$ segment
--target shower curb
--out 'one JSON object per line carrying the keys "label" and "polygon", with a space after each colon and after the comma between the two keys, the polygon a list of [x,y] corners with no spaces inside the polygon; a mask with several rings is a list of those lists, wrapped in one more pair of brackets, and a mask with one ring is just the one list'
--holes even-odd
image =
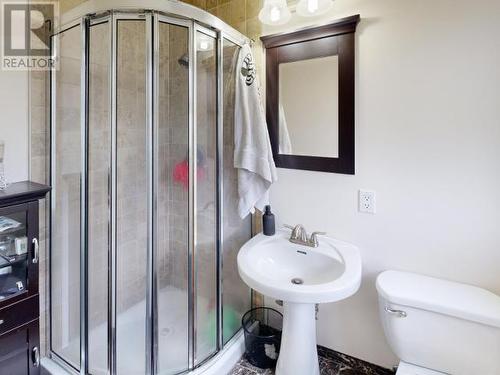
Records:
{"label": "shower curb", "polygon": [[[226,345],[219,353],[207,361],[200,367],[192,371],[184,374],[189,375],[215,375],[230,374],[233,369],[241,358],[244,353],[245,348],[244,343],[244,335],[241,329]],[[75,371],[69,371],[63,367],[57,362],[50,358],[46,357],[41,359],[42,370],[42,374],[60,375],[77,374],[79,373]]]}

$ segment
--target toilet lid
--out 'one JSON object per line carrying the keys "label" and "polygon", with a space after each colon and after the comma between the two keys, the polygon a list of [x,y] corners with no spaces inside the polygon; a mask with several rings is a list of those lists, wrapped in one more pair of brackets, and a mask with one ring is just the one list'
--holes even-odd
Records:
{"label": "toilet lid", "polygon": [[406,272],[392,271],[385,271],[377,277],[376,287],[379,295],[391,303],[413,307],[444,314],[500,328],[500,297],[484,289],[465,284],[448,281],[426,276]]}

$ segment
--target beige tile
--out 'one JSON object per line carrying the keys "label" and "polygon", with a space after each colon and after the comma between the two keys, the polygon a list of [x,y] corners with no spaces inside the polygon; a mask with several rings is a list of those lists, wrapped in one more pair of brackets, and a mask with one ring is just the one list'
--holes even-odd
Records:
{"label": "beige tile", "polygon": [[207,11],[212,14],[218,17],[219,17],[218,14],[218,7],[216,6],[217,7],[209,8]]}
{"label": "beige tile", "polygon": [[31,106],[30,118],[31,124],[31,129],[32,133],[45,133],[47,124],[46,123],[46,111],[44,106],[37,106],[33,104]]}
{"label": "beige tile", "polygon": [[246,0],[246,15],[247,19],[250,19],[258,16],[258,14],[263,5],[263,0]]}
{"label": "beige tile", "polygon": [[230,17],[229,21],[232,26],[235,27],[240,25],[246,21],[246,0],[233,0],[229,3],[230,5]]}
{"label": "beige tile", "polygon": [[184,2],[202,9],[206,9],[206,0],[181,0]]}
{"label": "beige tile", "polygon": [[84,2],[86,1],[84,0],[61,0],[59,1],[60,5],[60,9],[61,13],[66,12],[74,8]]}
{"label": "beige tile", "polygon": [[258,18],[254,17],[256,18],[249,19],[247,20],[246,25],[246,35],[250,38],[256,41],[259,39],[262,34],[262,25]]}
{"label": "beige tile", "polygon": [[226,4],[218,5],[217,8],[217,17],[218,17],[222,20],[230,24],[230,4],[228,3],[224,3]]}
{"label": "beige tile", "polygon": [[230,25],[241,33],[245,35],[247,34],[247,23],[245,22],[241,22],[236,24]]}
{"label": "beige tile", "polygon": [[206,0],[206,9],[210,9],[208,10],[215,8],[217,5],[217,0]]}
{"label": "beige tile", "polygon": [[44,107],[45,105],[46,90],[45,89],[45,80],[37,79],[32,79],[31,82],[31,90],[30,94],[31,104],[35,106],[40,106]]}

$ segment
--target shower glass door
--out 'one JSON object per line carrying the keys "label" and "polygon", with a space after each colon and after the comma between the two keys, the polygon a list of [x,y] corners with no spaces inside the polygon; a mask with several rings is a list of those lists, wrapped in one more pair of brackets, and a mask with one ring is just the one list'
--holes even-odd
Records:
{"label": "shower glass door", "polygon": [[223,344],[227,343],[237,332],[241,326],[241,319],[244,313],[251,308],[250,288],[239,277],[237,263],[237,254],[242,245],[251,238],[252,232],[251,214],[242,220],[238,213],[238,192],[237,175],[238,171],[234,166],[234,127],[235,85],[238,73],[236,69],[240,48],[237,44],[225,38],[222,41],[222,103],[223,109],[222,152],[221,181],[222,189],[221,204],[222,217],[221,224],[222,228],[221,239],[221,287]]}
{"label": "shower glass door", "polygon": [[89,92],[88,147],[88,216],[93,219],[88,221],[88,320],[88,326],[89,372],[94,375],[103,375],[107,373],[108,361],[108,332],[109,324],[108,320],[109,298],[108,287],[110,271],[109,257],[111,236],[109,232],[110,214],[110,187],[111,153],[110,78],[110,55],[111,49],[110,20],[102,22],[97,22],[91,25],[89,31]]}
{"label": "shower glass door", "polygon": [[51,212],[51,271],[51,347],[54,352],[76,368],[80,366],[80,252],[81,226],[80,217],[82,164],[81,149],[82,128],[81,123],[81,71],[82,59],[81,28],[78,24],[53,37],[53,45],[59,44],[60,52],[59,70],[52,73],[52,127],[51,131],[52,145],[51,171],[52,175]]}
{"label": "shower glass door", "polygon": [[194,253],[195,265],[195,322],[196,339],[194,363],[198,364],[217,350],[217,310],[218,304],[217,291],[217,143],[217,47],[215,35],[204,29],[199,28],[196,32],[195,39],[196,104],[195,129],[196,145],[194,163],[195,216],[194,221],[195,249]]}
{"label": "shower glass door", "polygon": [[177,17],[154,11],[104,11],[70,23],[53,36],[53,47],[58,46],[59,68],[51,73],[51,246],[50,356],[64,367],[94,375],[177,374],[192,370],[214,356],[238,331],[242,314],[250,307],[249,290],[239,278],[236,263],[236,252],[251,235],[251,218],[241,220],[237,214],[237,171],[234,167],[234,93],[239,45],[224,38],[225,32],[201,26],[188,17]]}
{"label": "shower glass door", "polygon": [[147,57],[146,24],[145,20],[118,18],[117,23],[117,53],[116,124],[116,257],[116,365],[118,374],[145,374],[147,369],[146,296],[148,283],[147,274],[148,244],[148,136],[146,112],[146,85]]}
{"label": "shower glass door", "polygon": [[157,88],[157,102],[155,128],[155,145],[156,149],[155,178],[157,196],[155,244],[156,295],[155,302],[157,327],[155,331],[158,348],[157,366],[159,374],[176,374],[188,368],[188,313],[189,309],[188,298],[189,289],[188,282],[189,216],[189,41],[189,23],[176,21],[161,17],[156,30],[158,37],[158,71],[156,76]]}

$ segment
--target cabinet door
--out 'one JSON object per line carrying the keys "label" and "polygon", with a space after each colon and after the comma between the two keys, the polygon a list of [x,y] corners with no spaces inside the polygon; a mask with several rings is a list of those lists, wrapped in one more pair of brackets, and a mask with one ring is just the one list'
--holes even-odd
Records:
{"label": "cabinet door", "polygon": [[7,305],[28,297],[38,294],[38,201],[28,203],[0,208],[0,308]]}
{"label": "cabinet door", "polygon": [[28,361],[29,375],[39,375],[41,369],[40,358],[40,333],[39,320],[37,320],[27,325],[28,351]]}
{"label": "cabinet door", "polygon": [[5,334],[0,336],[0,375],[36,375],[40,374],[39,341],[39,322],[36,320],[32,322],[10,331]]}

